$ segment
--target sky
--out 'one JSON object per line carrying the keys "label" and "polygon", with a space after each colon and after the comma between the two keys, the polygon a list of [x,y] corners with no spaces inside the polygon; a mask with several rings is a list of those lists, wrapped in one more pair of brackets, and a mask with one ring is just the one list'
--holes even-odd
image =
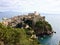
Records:
{"label": "sky", "polygon": [[0,12],[11,11],[24,12],[31,12],[35,11],[43,13],[50,13],[55,14],[53,13],[58,14],[60,14],[60,0],[0,0]]}

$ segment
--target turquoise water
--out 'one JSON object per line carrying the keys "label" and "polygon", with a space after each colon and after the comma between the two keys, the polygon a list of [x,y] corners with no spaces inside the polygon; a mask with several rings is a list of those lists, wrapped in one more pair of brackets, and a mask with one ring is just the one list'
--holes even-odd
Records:
{"label": "turquoise water", "polygon": [[[40,43],[44,45],[58,45],[60,40],[60,15],[43,15],[41,16],[45,16],[47,21],[51,24],[54,31],[56,31],[56,34],[54,34],[51,36],[46,36],[46,37],[42,39],[43,38],[39,38]],[[19,13],[0,13],[0,21],[3,17],[7,17],[7,18],[17,15],[19,15]]]}
{"label": "turquoise water", "polygon": [[45,16],[47,21],[51,24],[54,31],[56,31],[56,34],[53,34],[51,37],[47,36],[46,37],[42,39],[39,37],[39,40],[41,44],[46,45],[59,45],[60,37],[60,15],[43,15]]}

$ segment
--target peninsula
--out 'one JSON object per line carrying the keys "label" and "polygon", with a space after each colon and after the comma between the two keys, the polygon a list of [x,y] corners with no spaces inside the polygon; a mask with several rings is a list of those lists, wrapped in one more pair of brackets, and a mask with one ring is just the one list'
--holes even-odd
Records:
{"label": "peninsula", "polygon": [[13,17],[8,19],[4,18],[3,23],[5,26],[9,26],[17,28],[31,28],[36,32],[34,33],[38,33],[35,35],[41,35],[45,34],[48,35],[53,33],[52,30],[52,28],[50,24],[45,20],[45,16],[41,16],[40,14],[35,11],[34,13],[29,13],[26,15],[22,15]]}

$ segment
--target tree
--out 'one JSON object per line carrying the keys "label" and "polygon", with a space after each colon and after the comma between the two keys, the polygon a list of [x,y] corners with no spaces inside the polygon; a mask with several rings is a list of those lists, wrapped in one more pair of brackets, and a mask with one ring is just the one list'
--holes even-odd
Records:
{"label": "tree", "polygon": [[24,23],[30,25],[28,26],[32,27],[32,20],[25,20]]}
{"label": "tree", "polygon": [[8,27],[6,27],[1,24],[0,25],[0,41],[3,41],[4,43],[4,45],[16,45],[16,43],[19,43],[20,37],[20,30]]}

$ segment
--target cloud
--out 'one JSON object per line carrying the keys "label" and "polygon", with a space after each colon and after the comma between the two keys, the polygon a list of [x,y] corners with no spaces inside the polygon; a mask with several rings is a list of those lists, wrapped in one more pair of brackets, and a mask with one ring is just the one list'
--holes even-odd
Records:
{"label": "cloud", "polygon": [[36,11],[40,12],[51,13],[60,13],[60,0],[1,0],[0,3],[0,11],[8,11],[6,10],[11,11],[17,11],[30,12]]}

